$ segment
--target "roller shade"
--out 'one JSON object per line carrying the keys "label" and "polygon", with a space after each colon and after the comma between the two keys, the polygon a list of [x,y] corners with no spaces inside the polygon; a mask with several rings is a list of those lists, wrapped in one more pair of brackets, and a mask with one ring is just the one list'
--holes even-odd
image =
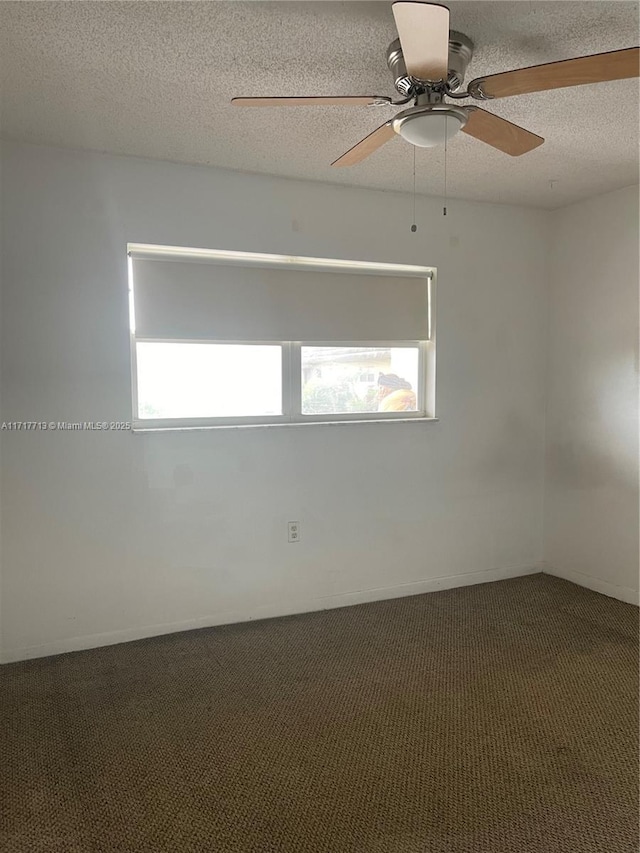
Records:
{"label": "roller shade", "polygon": [[338,262],[285,263],[281,261],[250,261],[251,256],[244,254],[244,260],[234,261],[206,258],[157,257],[132,252],[136,338],[192,340],[261,341],[396,341],[428,339],[429,327],[428,268],[403,268],[379,264],[370,269],[354,264],[355,269],[341,269]]}

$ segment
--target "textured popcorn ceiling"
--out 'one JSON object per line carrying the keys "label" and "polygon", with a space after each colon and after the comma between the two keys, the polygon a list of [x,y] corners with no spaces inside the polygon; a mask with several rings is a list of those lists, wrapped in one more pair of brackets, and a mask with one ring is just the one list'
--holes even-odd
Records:
{"label": "textured popcorn ceiling", "polygon": [[[1,2],[0,7],[0,63],[2,71],[2,136],[12,139],[391,190],[412,189],[413,148],[398,137],[356,168],[337,170],[328,164],[392,114],[389,108],[312,107],[284,109],[238,109],[228,105],[233,95],[395,94],[385,60],[385,47],[396,36],[390,2]],[[547,138],[542,148],[514,159],[460,133],[449,145],[447,156],[448,196],[552,208],[638,181],[639,90],[637,81],[620,81],[498,100],[487,108]],[[638,43],[638,4],[623,2],[494,2],[451,2],[451,27],[469,35],[477,48],[467,78],[551,61],[632,46]],[[444,150],[416,150],[418,192],[439,196],[443,190]]]}

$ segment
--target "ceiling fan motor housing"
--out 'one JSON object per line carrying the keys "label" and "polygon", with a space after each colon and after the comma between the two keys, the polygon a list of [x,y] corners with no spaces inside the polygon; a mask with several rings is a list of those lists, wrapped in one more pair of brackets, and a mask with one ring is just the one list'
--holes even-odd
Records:
{"label": "ceiling fan motor housing", "polygon": [[[467,67],[473,55],[473,44],[467,36],[456,31],[450,31],[449,38],[448,67],[447,81],[449,88],[453,91],[459,90],[463,82]],[[396,90],[404,97],[410,96],[422,84],[434,83],[439,81],[418,81],[408,74],[401,46],[400,40],[396,39],[389,46],[387,53],[387,64],[392,73]]]}

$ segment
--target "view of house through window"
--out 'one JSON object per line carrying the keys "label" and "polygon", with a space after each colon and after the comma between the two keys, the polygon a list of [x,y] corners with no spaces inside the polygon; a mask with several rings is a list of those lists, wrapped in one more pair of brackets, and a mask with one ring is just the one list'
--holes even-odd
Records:
{"label": "view of house through window", "polygon": [[302,415],[359,413],[413,411],[418,411],[419,371],[419,350],[418,346],[410,347],[333,346],[319,347],[303,346],[301,351],[302,377]]}

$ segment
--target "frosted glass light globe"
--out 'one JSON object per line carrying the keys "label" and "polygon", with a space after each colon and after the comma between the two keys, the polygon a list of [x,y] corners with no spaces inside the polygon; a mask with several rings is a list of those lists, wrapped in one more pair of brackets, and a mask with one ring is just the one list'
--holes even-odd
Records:
{"label": "frosted glass light globe", "polygon": [[461,129],[463,122],[456,114],[434,111],[418,113],[413,116],[409,116],[402,121],[398,129],[399,134],[406,140],[417,147],[432,147],[443,145],[449,140]]}

